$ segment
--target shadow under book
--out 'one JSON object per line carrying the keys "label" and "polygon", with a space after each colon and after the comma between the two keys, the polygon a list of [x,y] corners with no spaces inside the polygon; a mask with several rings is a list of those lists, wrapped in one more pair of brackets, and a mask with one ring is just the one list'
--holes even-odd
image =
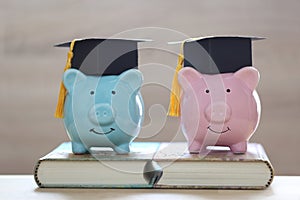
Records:
{"label": "shadow under book", "polygon": [[112,151],[95,149],[91,149],[91,154],[78,155],[74,155],[71,150],[71,142],[65,142],[52,151],[37,162],[34,173],[35,180],[39,187],[52,188],[187,188],[185,189],[198,188],[235,189],[263,189],[269,186],[273,179],[273,168],[262,146],[256,143],[249,143],[247,152],[245,154],[235,155],[231,151],[222,149],[213,149],[207,155],[195,154],[189,154],[187,150],[187,144],[182,142],[169,143],[143,142],[133,142],[131,145],[131,152],[127,155],[119,155]]}

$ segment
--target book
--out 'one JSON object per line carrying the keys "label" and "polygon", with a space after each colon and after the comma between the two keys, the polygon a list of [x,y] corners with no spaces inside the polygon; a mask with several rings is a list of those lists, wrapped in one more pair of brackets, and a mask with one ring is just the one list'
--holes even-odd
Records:
{"label": "book", "polygon": [[269,186],[273,179],[273,168],[262,146],[256,143],[249,143],[247,153],[235,155],[227,149],[222,147],[210,147],[206,154],[189,154],[187,148],[187,144],[183,142],[164,143],[154,142],[133,142],[131,145],[131,152],[126,155],[121,155],[105,148],[91,148],[91,154],[77,155],[72,154],[70,142],[65,142],[44,157],[40,158],[35,167],[34,176],[35,180],[39,187],[76,188],[172,188],[192,189],[203,188],[228,189],[263,189]]}
{"label": "book", "polygon": [[163,174],[159,182],[154,186],[157,188],[178,188],[195,189],[199,188],[208,189],[265,189],[271,184],[274,176],[274,171],[262,145],[255,143],[249,143],[247,151],[245,154],[233,154],[228,147],[209,147],[209,148],[206,154],[189,154],[187,151],[187,146],[182,143],[174,143],[170,145],[166,144],[162,144],[159,152],[155,158],[159,166],[161,166],[163,170]]}
{"label": "book", "polygon": [[71,142],[65,142],[48,154],[40,159],[35,166],[34,176],[35,180],[39,187],[46,187],[73,188],[71,187],[80,188],[82,187],[87,188],[99,187],[100,188],[144,188],[153,187],[151,180],[147,180],[151,171],[149,170],[144,172],[147,162],[152,160],[152,157],[159,147],[160,143],[131,143],[131,153],[127,155],[117,154],[112,150],[105,148],[92,148],[90,154],[76,155],[72,153],[71,146]]}

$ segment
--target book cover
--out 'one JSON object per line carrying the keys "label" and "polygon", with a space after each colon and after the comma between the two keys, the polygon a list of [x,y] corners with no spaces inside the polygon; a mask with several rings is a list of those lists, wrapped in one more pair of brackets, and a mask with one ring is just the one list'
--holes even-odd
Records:
{"label": "book cover", "polygon": [[249,143],[248,150],[245,154],[235,155],[228,150],[215,147],[211,149],[205,154],[189,154],[187,150],[187,144],[182,142],[168,143],[144,142],[133,142],[131,146],[131,152],[127,155],[120,155],[110,150],[97,148],[91,150],[91,154],[77,155],[72,154],[70,141],[61,145],[38,161],[35,168],[34,177],[39,187],[74,187],[78,188],[83,187],[94,188],[185,188],[189,189],[194,188],[242,189],[263,189],[269,186],[273,179],[273,168],[261,144]]}

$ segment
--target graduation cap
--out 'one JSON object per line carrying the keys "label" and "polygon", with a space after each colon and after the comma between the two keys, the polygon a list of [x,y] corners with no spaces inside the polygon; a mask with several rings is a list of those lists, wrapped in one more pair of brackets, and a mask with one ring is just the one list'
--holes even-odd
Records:
{"label": "graduation cap", "polygon": [[211,36],[209,37],[193,38],[178,42],[171,42],[168,44],[176,44],[181,43],[181,52],[178,57],[178,63],[175,74],[173,79],[171,96],[170,97],[170,102],[168,115],[173,116],[180,116],[180,104],[179,100],[180,96],[180,87],[177,79],[179,70],[183,67],[192,67],[201,73],[206,74],[233,73],[244,67],[248,66],[252,66],[252,40],[259,40],[265,38],[255,37],[229,36]]}
{"label": "graduation cap", "polygon": [[[118,75],[127,70],[132,69],[138,69],[138,42],[150,41],[151,40],[129,39],[114,39],[92,38],[88,38],[86,39],[76,39],[70,42],[67,42],[55,45],[55,47],[68,47],[69,49],[67,61],[64,71],[70,68],[76,69],[87,75],[98,76],[114,75]],[[66,94],[66,90],[63,84],[61,82],[59,97],[55,114],[55,117],[62,118],[63,116],[63,112],[64,102]]]}

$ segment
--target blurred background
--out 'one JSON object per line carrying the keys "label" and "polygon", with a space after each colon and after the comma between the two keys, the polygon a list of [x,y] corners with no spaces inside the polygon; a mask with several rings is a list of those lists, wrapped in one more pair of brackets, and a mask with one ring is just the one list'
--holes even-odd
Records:
{"label": "blurred background", "polygon": [[243,0],[213,1],[181,1],[177,0],[163,1],[156,0],[108,1],[35,1],[31,0],[23,1],[0,1],[0,174],[32,174],[34,166],[38,159],[64,141],[68,140],[62,121],[53,117],[56,105],[60,83],[67,54],[67,49],[52,47],[56,43],[67,41],[77,38],[93,37],[150,38],[156,42],[140,45],[139,58],[141,69],[145,77],[145,84],[142,89],[146,107],[146,116],[144,125],[138,141],[185,141],[180,131],[178,119],[165,117],[168,104],[170,87],[177,60],[176,54],[179,50],[180,45],[166,45],[167,41],[176,41],[191,37],[214,35],[249,35],[266,37],[267,39],[253,43],[253,62],[261,74],[261,80],[257,89],[262,101],[262,115],[259,127],[250,141],[263,144],[275,169],[275,175],[300,175],[300,159],[298,146],[300,141],[300,38],[300,1]]}

